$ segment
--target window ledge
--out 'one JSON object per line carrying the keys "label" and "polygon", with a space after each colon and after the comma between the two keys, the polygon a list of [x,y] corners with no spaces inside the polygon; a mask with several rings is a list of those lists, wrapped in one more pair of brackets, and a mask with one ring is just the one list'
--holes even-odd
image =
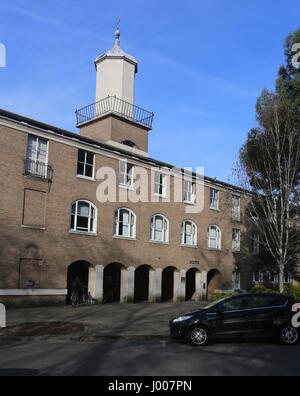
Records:
{"label": "window ledge", "polygon": [[119,188],[122,189],[133,191],[134,191],[134,188],[132,186],[128,186],[119,184]]}
{"label": "window ledge", "polygon": [[181,247],[186,248],[190,248],[197,249],[198,247],[198,245],[194,245],[180,244]]}
{"label": "window ledge", "polygon": [[161,245],[169,245],[169,242],[157,241],[153,240],[149,240],[149,243]]}
{"label": "window ledge", "polygon": [[167,196],[166,195],[162,195],[157,193],[154,193],[153,195],[160,198],[165,199],[167,199]]}
{"label": "window ledge", "polygon": [[123,236],[113,235],[113,239],[120,240],[132,241],[136,241],[138,239],[134,238],[126,237]]}
{"label": "window ledge", "polygon": [[96,182],[96,179],[88,177],[81,175],[76,175],[77,178],[83,180],[94,182]]}
{"label": "window ledge", "polygon": [[71,234],[82,235],[89,236],[93,236],[95,237],[99,234],[95,233],[80,231],[70,230],[69,233]]}
{"label": "window ledge", "polygon": [[195,205],[195,201],[185,201],[184,199],[184,204],[187,205],[195,206],[193,205]]}
{"label": "window ledge", "polygon": [[24,175],[25,180],[26,179],[28,179],[44,182],[48,182],[50,181],[46,178],[48,177],[34,175],[28,174]]}
{"label": "window ledge", "polygon": [[210,210],[217,211],[215,212],[220,212],[220,209],[218,208],[210,207]]}
{"label": "window ledge", "polygon": [[25,228],[30,229],[40,230],[44,231],[46,228],[41,226],[27,225],[21,225],[21,228]]}
{"label": "window ledge", "polygon": [[220,252],[223,250],[220,248],[207,248],[208,251],[213,251]]}

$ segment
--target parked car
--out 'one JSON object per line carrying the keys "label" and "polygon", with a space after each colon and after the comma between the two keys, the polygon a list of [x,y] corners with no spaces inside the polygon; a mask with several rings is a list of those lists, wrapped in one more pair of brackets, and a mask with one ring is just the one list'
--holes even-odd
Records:
{"label": "parked car", "polygon": [[299,340],[299,329],[292,326],[292,318],[294,314],[291,309],[295,303],[294,297],[272,294],[245,294],[231,297],[220,300],[203,309],[193,312],[185,314],[170,321],[170,328],[171,336],[189,341],[192,345],[201,346],[208,344],[211,340],[222,339],[231,339],[276,338],[285,344],[296,344]]}

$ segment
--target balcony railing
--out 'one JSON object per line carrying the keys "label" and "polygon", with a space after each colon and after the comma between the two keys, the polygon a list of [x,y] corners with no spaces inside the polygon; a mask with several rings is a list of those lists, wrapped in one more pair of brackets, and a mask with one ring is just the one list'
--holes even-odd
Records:
{"label": "balcony railing", "polygon": [[119,115],[133,122],[138,123],[147,128],[151,129],[154,116],[154,113],[150,112],[120,99],[114,96],[109,96],[99,101],[76,111],[77,126],[94,119],[107,114],[112,113]]}
{"label": "balcony railing", "polygon": [[52,167],[41,162],[32,160],[31,159],[27,159],[24,161],[25,165],[25,170],[24,174],[27,176],[30,176],[38,178],[43,179],[43,180],[51,183],[53,178],[53,171]]}

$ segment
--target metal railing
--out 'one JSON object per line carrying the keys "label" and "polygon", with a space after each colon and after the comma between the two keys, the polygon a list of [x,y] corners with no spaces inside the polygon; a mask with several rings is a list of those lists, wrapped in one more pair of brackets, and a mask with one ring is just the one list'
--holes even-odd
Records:
{"label": "metal railing", "polygon": [[49,182],[52,182],[53,176],[53,170],[51,166],[47,165],[44,163],[36,161],[29,159],[24,160],[25,168],[24,174],[27,176],[31,176],[39,178]]}
{"label": "metal railing", "polygon": [[78,126],[86,122],[109,113],[113,113],[121,116],[126,118],[131,121],[138,123],[150,129],[152,128],[152,122],[155,114],[148,111],[129,103],[114,96],[109,96],[97,102],[78,110],[74,113],[76,114],[77,126]]}

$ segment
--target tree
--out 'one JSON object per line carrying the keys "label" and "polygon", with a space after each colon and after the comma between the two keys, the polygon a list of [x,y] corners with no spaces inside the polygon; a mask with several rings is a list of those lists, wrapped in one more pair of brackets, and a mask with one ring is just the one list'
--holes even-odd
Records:
{"label": "tree", "polygon": [[297,39],[300,43],[300,30],[288,36],[285,47],[286,65],[280,68],[275,93],[271,92],[265,89],[257,101],[256,109],[257,119],[259,126],[250,131],[246,142],[240,150],[239,161],[239,177],[243,176],[248,188],[253,191],[253,199],[249,205],[248,212],[249,217],[260,238],[260,243],[278,267],[280,292],[283,292],[284,278],[284,273],[287,268],[291,267],[295,270],[299,263],[300,255],[300,230],[297,226],[297,219],[300,214],[299,198],[300,192],[300,71],[295,69],[292,63],[292,48]]}

